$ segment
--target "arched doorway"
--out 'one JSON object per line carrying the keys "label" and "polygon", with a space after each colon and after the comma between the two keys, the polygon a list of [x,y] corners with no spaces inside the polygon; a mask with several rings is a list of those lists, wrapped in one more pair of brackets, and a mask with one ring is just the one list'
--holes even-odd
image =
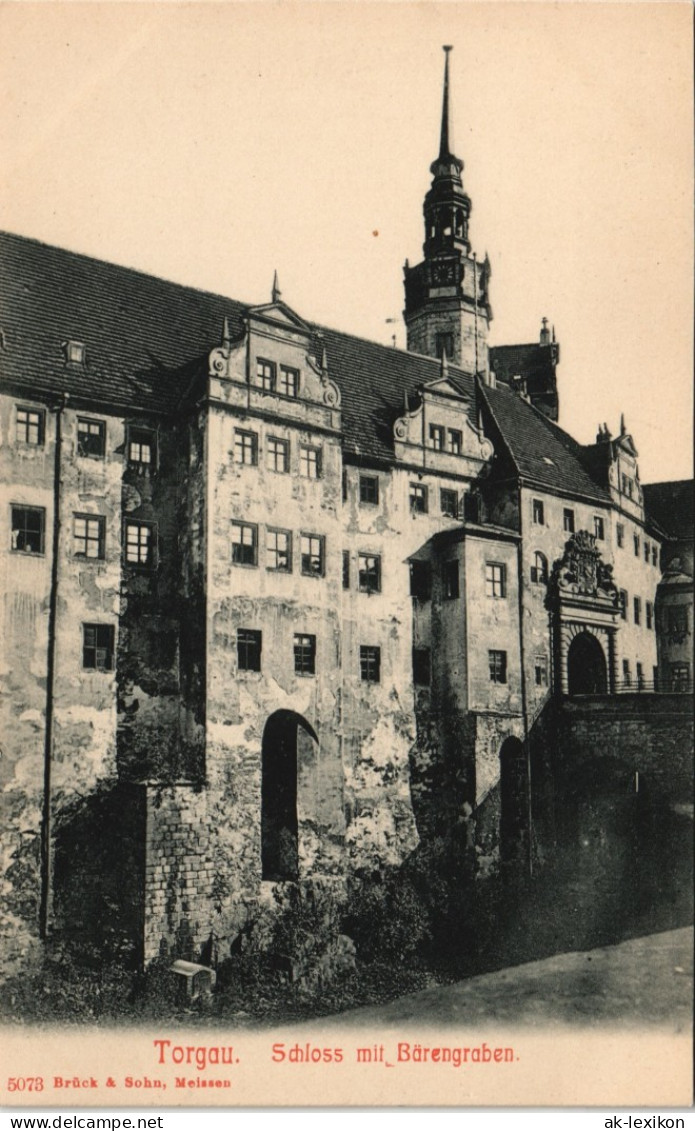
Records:
{"label": "arched doorway", "polygon": [[584,631],[575,636],[569,647],[567,658],[568,692],[570,695],[587,694],[607,694],[607,667],[603,649],[598,639],[589,632]]}
{"label": "arched doorway", "polygon": [[264,729],[262,744],[261,834],[262,875],[265,880],[296,880],[298,876],[298,823],[297,802],[298,748],[300,744],[318,741],[315,732],[304,718],[293,711],[280,710],[269,716]]}
{"label": "arched doorway", "polygon": [[500,752],[500,854],[502,861],[523,863],[526,853],[528,826],[528,773],[526,757],[522,742],[517,737],[509,737],[503,742]]}

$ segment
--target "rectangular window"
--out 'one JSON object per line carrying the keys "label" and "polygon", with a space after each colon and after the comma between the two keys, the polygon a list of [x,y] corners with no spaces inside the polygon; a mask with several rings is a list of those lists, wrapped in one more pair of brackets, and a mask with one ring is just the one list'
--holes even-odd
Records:
{"label": "rectangular window", "polygon": [[16,441],[40,447],[44,444],[45,432],[45,413],[41,410],[34,410],[17,405],[16,426]]}
{"label": "rectangular window", "polygon": [[103,560],[105,544],[105,519],[101,516],[77,514],[74,516],[73,533],[73,551],[75,556],[99,560]]}
{"label": "rectangular window", "polygon": [[448,450],[450,454],[461,455],[463,446],[462,441],[462,431],[454,429],[448,429]]}
{"label": "rectangular window", "polygon": [[431,564],[426,561],[415,560],[410,562],[410,595],[421,600],[429,600],[431,593],[431,581],[432,577]]}
{"label": "rectangular window", "polygon": [[442,488],[440,491],[440,501],[441,513],[446,516],[454,518],[458,518],[459,512],[459,500],[457,491],[450,489]]}
{"label": "rectangular window", "polygon": [[359,480],[359,496],[361,504],[370,504],[377,505],[379,501],[379,480],[377,476],[360,475]]}
{"label": "rectangular window", "polygon": [[83,669],[102,671],[113,671],[115,630],[113,626],[101,624],[83,624]]}
{"label": "rectangular window", "polygon": [[541,500],[533,499],[532,504],[532,519],[534,524],[544,525],[544,505]]}
{"label": "rectangular window", "polygon": [[449,361],[453,360],[453,333],[447,332],[437,332],[435,340],[436,355],[440,360],[445,352]]}
{"label": "rectangular window", "polygon": [[268,529],[266,533],[266,563],[267,569],[282,572],[291,572],[292,565],[291,558],[292,536],[289,531],[274,529]]}
{"label": "rectangular window", "polygon": [[569,508],[563,508],[563,528],[565,532],[570,534],[575,532],[575,514],[573,509]]}
{"label": "rectangular window", "polygon": [[648,564],[650,560],[650,546],[649,542],[645,540],[644,545],[644,561]]}
{"label": "rectangular window", "polygon": [[690,683],[690,665],[686,662],[670,664],[670,674],[671,690],[675,692],[688,691]]}
{"label": "rectangular window", "polygon": [[537,687],[548,687],[548,660],[546,655],[535,656],[534,664],[535,676],[535,683]]}
{"label": "rectangular window", "polygon": [[285,440],[271,436],[267,438],[266,445],[267,465],[268,469],[276,472],[285,473],[289,472],[289,442]]}
{"label": "rectangular window", "polygon": [[622,493],[626,495],[631,498],[633,491],[633,486],[632,481],[627,475],[623,474],[622,477]]}
{"label": "rectangular window", "polygon": [[235,432],[234,445],[235,461],[241,464],[256,466],[258,462],[258,438],[256,433],[237,429]]}
{"label": "rectangular window", "polygon": [[311,479],[316,479],[320,478],[321,472],[321,452],[319,448],[307,446],[300,446],[300,474]]}
{"label": "rectangular window", "polygon": [[436,451],[442,451],[444,448],[445,430],[442,426],[434,424],[430,424],[429,431],[430,447]]}
{"label": "rectangular window", "polygon": [[262,633],[258,630],[245,629],[239,628],[237,632],[237,654],[238,670],[261,672]]}
{"label": "rectangular window", "polygon": [[641,597],[635,596],[633,600],[634,624],[639,625],[641,621]]}
{"label": "rectangular window", "polygon": [[506,684],[507,680],[507,655],[506,651],[496,650],[489,650],[489,677],[491,682],[501,684]]}
{"label": "rectangular window", "polygon": [[12,505],[11,510],[11,550],[16,551],[22,551],[26,553],[44,554],[45,512],[44,508],[29,507]]}
{"label": "rectangular window", "polygon": [[362,645],[360,648],[360,672],[362,681],[380,683],[380,648],[376,646],[366,646]]}
{"label": "rectangular window", "polygon": [[620,615],[623,620],[627,620],[628,593],[623,588],[619,592],[619,603]]}
{"label": "rectangular window", "polygon": [[74,340],[68,340],[65,344],[66,361],[82,365],[85,361],[86,352],[84,343]]}
{"label": "rectangular window", "polygon": [[418,483],[410,483],[409,496],[410,509],[412,513],[427,513],[428,509],[428,490],[426,486]]}
{"label": "rectangular window", "polygon": [[625,687],[631,686],[631,678],[630,663],[628,659],[623,659],[622,663],[623,679],[623,683]]}
{"label": "rectangular window", "polygon": [[154,567],[155,551],[155,527],[151,523],[135,521],[128,521],[125,525],[125,561],[129,564],[149,568]]}
{"label": "rectangular window", "polygon": [[380,591],[381,587],[381,560],[379,556],[360,553],[358,556],[358,586],[360,591],[371,593]]}
{"label": "rectangular window", "polygon": [[643,689],[644,685],[643,665],[639,660],[636,664],[636,678],[638,690]]}
{"label": "rectangular window", "polygon": [[646,627],[651,630],[653,627],[654,615],[654,611],[652,602],[647,601],[645,606],[646,622]]}
{"label": "rectangular window", "polygon": [[594,516],[594,537],[598,540],[604,540],[605,532],[603,516]]}
{"label": "rectangular window", "polygon": [[486,573],[486,593],[487,597],[502,598],[506,597],[506,568],[504,564],[494,563],[487,562],[485,567]]}
{"label": "rectangular window", "polygon": [[344,550],[342,554],[342,583],[343,589],[349,589],[350,585],[350,551]]}
{"label": "rectangular window", "polygon": [[150,430],[131,428],[128,431],[128,463],[135,466],[152,467],[155,461],[155,436]]}
{"label": "rectangular window", "polygon": [[617,545],[622,548],[624,545],[624,524],[617,524],[616,531]]}
{"label": "rectangular window", "polygon": [[668,609],[667,626],[669,635],[675,643],[682,642],[688,633],[688,612],[686,606],[674,606]]}
{"label": "rectangular window", "polygon": [[299,384],[299,370],[285,366],[280,366],[278,386],[278,392],[285,396],[296,398],[298,394]]}
{"label": "rectangular window", "polygon": [[232,562],[237,565],[252,566],[258,566],[258,527],[254,524],[249,524],[237,521],[232,521]]}
{"label": "rectangular window", "polygon": [[431,679],[431,671],[430,648],[414,648],[412,653],[413,675],[413,681],[415,686],[429,686]]}
{"label": "rectangular window", "polygon": [[301,573],[308,576],[324,576],[324,536],[309,534],[301,534]]}
{"label": "rectangular window", "polygon": [[295,673],[302,675],[315,675],[316,639],[315,635],[303,634],[294,634],[294,657]]}
{"label": "rectangular window", "polygon": [[86,418],[77,418],[77,451],[79,456],[104,457],[105,453],[105,447],[106,429],[105,422]]}
{"label": "rectangular window", "polygon": [[634,548],[634,552],[635,556],[639,556],[640,552],[640,538],[638,534],[633,535]]}
{"label": "rectangular window", "polygon": [[656,545],[652,545],[652,565],[657,567],[658,563],[658,549]]}
{"label": "rectangular window", "polygon": [[275,391],[276,375],[276,370],[275,363],[264,359],[257,358],[257,383],[264,391],[271,392]]}
{"label": "rectangular window", "polygon": [[447,599],[454,599],[459,597],[459,564],[458,560],[454,559],[443,563],[442,572],[443,598]]}

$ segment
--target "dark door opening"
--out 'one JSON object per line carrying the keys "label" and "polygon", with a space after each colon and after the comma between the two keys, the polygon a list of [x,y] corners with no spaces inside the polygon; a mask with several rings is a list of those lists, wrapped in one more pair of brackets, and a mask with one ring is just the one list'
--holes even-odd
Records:
{"label": "dark door opening", "polygon": [[523,745],[518,738],[510,737],[504,741],[500,751],[500,854],[502,861],[523,863],[526,857],[528,829],[528,776],[526,758]]}
{"label": "dark door opening", "polygon": [[309,724],[295,712],[281,709],[269,717],[264,728],[262,745],[261,827],[262,875],[264,880],[298,880],[298,864],[297,763],[298,736],[300,729],[316,741],[316,736]]}
{"label": "dark door opening", "polygon": [[605,656],[600,643],[596,637],[587,632],[580,632],[572,641],[569,648],[567,660],[568,690],[570,695],[589,694],[607,694],[607,672]]}

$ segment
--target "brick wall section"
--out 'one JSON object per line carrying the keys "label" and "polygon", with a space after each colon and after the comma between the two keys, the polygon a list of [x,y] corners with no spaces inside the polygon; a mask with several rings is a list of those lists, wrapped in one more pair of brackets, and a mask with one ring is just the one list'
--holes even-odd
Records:
{"label": "brick wall section", "polygon": [[144,787],[147,795],[147,829],[146,836],[144,956],[145,962],[169,953],[189,959],[198,958],[210,937],[213,923],[212,907],[214,867],[210,851],[212,839],[207,819],[207,794],[188,785],[162,787],[149,785]]}
{"label": "brick wall section", "polygon": [[688,695],[665,695],[636,694],[616,696],[590,696],[564,701],[558,714],[558,749],[562,751],[562,767],[567,774],[579,763],[612,756],[632,772],[636,771],[660,793],[674,801],[692,799],[693,739],[693,724],[692,701]]}

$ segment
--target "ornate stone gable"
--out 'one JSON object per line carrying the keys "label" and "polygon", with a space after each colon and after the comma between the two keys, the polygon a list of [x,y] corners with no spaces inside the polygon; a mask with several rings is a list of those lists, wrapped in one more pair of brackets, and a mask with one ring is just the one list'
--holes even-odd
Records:
{"label": "ornate stone gable", "polygon": [[594,536],[585,530],[580,530],[571,536],[565,544],[563,556],[555,561],[549,583],[549,597],[577,596],[609,600],[617,607],[619,598],[617,588],[613,579],[613,567],[603,561]]}

